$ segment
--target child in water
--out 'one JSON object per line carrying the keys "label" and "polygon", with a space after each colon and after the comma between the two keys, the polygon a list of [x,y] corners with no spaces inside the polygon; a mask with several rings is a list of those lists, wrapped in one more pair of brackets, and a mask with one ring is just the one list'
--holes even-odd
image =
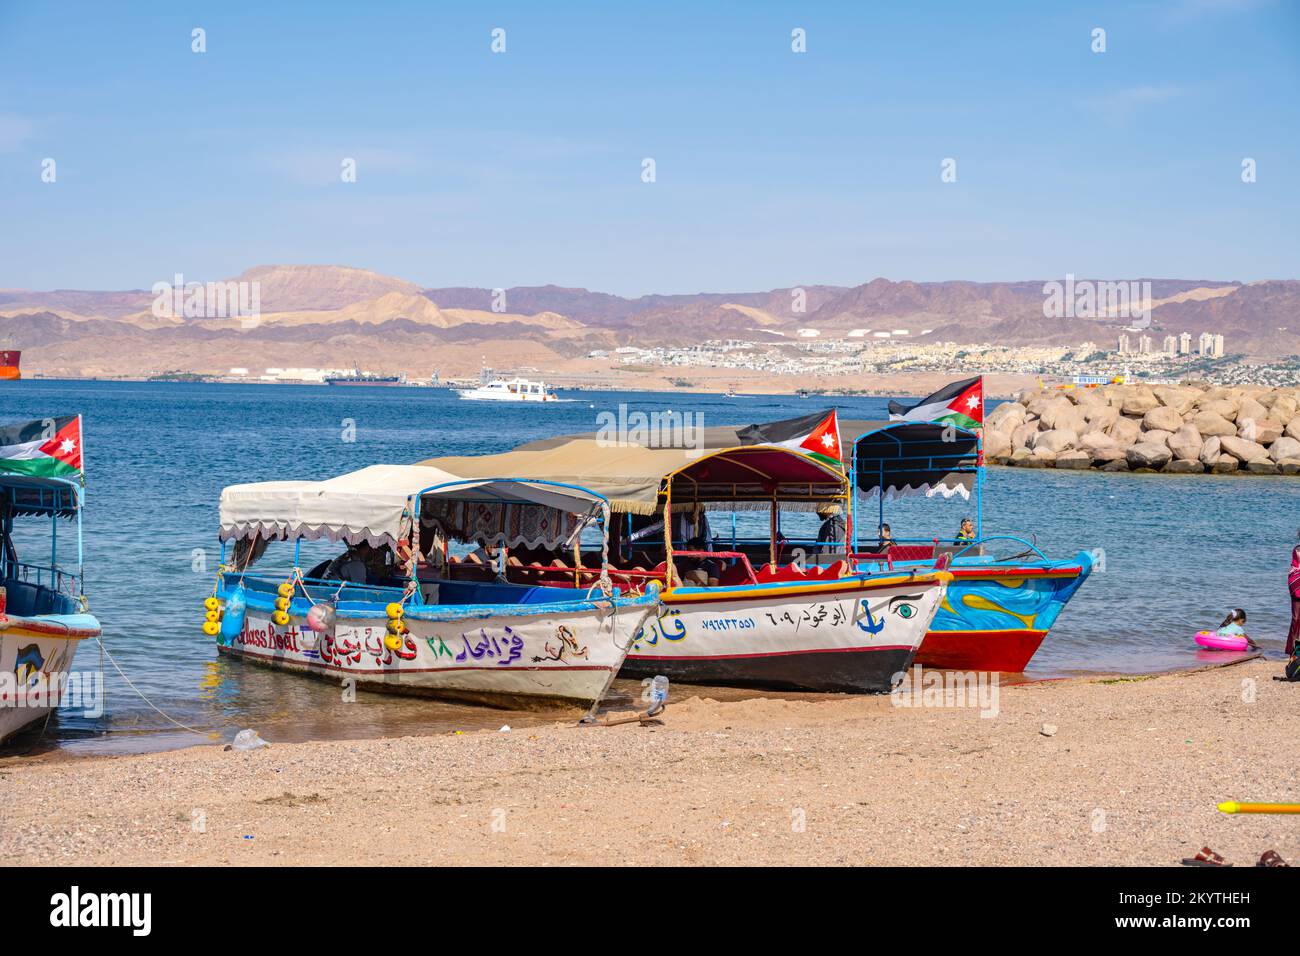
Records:
{"label": "child in water", "polygon": [[1218,628],[1217,633],[1221,636],[1232,636],[1244,638],[1251,649],[1259,650],[1258,645],[1246,634],[1244,627],[1247,617],[1246,612],[1239,607],[1230,611]]}

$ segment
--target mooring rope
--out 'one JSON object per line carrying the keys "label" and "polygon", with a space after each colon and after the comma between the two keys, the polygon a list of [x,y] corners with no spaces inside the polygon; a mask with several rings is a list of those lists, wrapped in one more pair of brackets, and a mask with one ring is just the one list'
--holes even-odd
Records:
{"label": "mooring rope", "polygon": [[129,678],[104,645],[100,637],[96,636],[96,641],[99,645],[102,655],[107,658],[124,681],[140,698],[162,717],[174,725],[186,731],[209,739],[212,734],[200,731],[176,720],[151,701]]}

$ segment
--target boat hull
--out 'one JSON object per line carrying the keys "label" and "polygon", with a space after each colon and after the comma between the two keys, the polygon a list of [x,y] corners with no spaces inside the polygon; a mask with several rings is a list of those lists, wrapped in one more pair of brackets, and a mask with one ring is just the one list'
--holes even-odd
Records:
{"label": "boat hull", "polygon": [[545,605],[498,606],[492,609],[457,607],[408,608],[404,620],[408,629],[396,650],[385,645],[387,619],[383,605],[340,604],[333,633],[316,632],[307,624],[307,603],[296,599],[286,626],[275,625],[270,598],[249,594],[242,630],[229,645],[217,643],[221,653],[292,671],[355,680],[357,688],[521,708],[540,703],[558,703],[590,707],[601,698],[622,663],[632,639],[654,607],[654,597]]}
{"label": "boat hull", "polygon": [[1071,597],[1092,571],[1092,558],[1083,551],[1073,561],[1028,563],[1011,566],[953,566],[953,579],[916,656],[916,663],[924,666],[949,669],[998,671],[1016,673],[1024,671]]}
{"label": "boat hull", "polygon": [[891,574],[803,584],[778,583],[726,588],[677,588],[664,593],[656,616],[641,629],[623,667],[622,676],[641,679],[661,674],[680,682],[770,689],[882,694],[891,690],[909,666],[943,595],[946,572],[914,574]]}
{"label": "boat hull", "polygon": [[461,399],[476,401],[487,401],[509,403],[545,403],[558,401],[554,395],[537,395],[527,396],[519,394],[504,394],[481,389],[471,389],[463,390],[457,389],[456,392]]}
{"label": "boat hull", "polygon": [[46,718],[58,703],[48,691],[42,691],[56,675],[61,677],[70,671],[77,648],[81,641],[99,636],[100,629],[95,617],[85,614],[47,615],[24,617],[0,613],[0,743],[29,725]]}

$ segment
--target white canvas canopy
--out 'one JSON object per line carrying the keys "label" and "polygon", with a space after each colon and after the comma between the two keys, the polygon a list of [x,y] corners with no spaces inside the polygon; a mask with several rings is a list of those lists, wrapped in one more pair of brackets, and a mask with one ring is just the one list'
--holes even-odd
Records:
{"label": "white canvas canopy", "polygon": [[590,517],[603,513],[606,506],[602,496],[581,489],[499,479],[464,479],[438,468],[430,466],[380,464],[321,481],[277,481],[232,485],[223,490],[220,500],[220,536],[223,541],[259,537],[278,540],[295,538],[341,540],[354,544],[365,541],[377,546],[397,544],[410,531],[412,496],[436,486],[449,485],[429,493],[425,499],[476,504],[530,506]]}

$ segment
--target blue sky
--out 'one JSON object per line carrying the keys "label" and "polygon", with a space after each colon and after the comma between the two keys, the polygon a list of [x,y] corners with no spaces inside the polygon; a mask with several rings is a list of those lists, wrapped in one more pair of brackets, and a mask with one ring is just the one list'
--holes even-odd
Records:
{"label": "blue sky", "polygon": [[[1250,279],[1300,277],[1300,4],[1289,0],[1181,0],[1115,3],[495,3],[0,3],[0,288],[143,289],[180,271],[189,279],[221,278],[262,263],[333,263],[369,268],[431,286],[573,285],[623,294],[751,290],[819,283],[851,285],[875,278],[1005,280],[1078,276]],[[191,53],[192,28],[206,29],[207,53]],[[340,181],[342,159],[356,159],[357,182]],[[792,29],[806,30],[807,53],[791,52]],[[506,53],[491,53],[491,30],[505,29]],[[1106,29],[1106,53],[1091,52],[1093,28]],[[1256,160],[1257,182],[1241,182],[1241,161]],[[956,159],[957,182],[941,182],[943,159]],[[43,159],[55,159],[57,182],[41,182]],[[641,181],[644,158],[655,159],[656,182]]]}

